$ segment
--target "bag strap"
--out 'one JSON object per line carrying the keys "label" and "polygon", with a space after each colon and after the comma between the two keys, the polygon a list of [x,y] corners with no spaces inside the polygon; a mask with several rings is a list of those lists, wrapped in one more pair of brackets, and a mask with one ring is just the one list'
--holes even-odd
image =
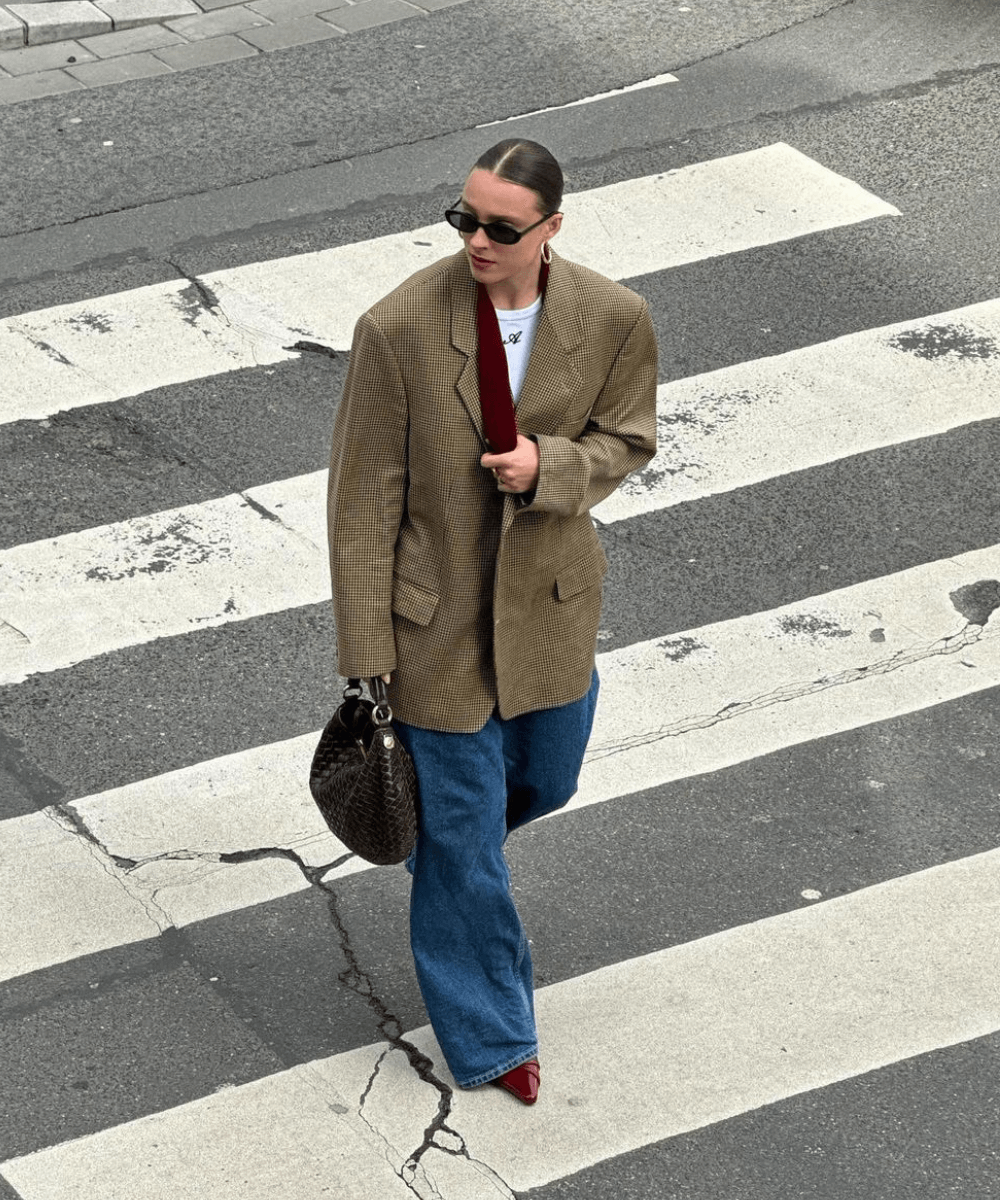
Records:
{"label": "bag strap", "polygon": [[[392,719],[392,711],[388,701],[388,687],[380,675],[365,680],[374,702],[372,717],[373,722],[378,726],[386,726],[390,724]],[[359,697],[362,693],[362,678],[351,678],[347,679],[347,687],[345,691],[345,699],[349,697]]]}

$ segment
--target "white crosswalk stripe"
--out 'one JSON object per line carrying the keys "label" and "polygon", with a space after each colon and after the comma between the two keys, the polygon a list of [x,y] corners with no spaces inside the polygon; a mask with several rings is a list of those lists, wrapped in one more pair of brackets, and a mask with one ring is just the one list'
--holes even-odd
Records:
{"label": "white crosswalk stripe", "polygon": [[[985,578],[1000,578],[1000,545],[809,598],[803,602],[638,644],[598,656],[602,697],[577,796],[563,812],[624,797],[665,782],[715,770],[786,747],[1000,685],[1000,629],[969,623],[951,598]],[[256,748],[76,801],[70,806],[103,849],[84,854],[72,829],[59,828],[57,813],[16,818],[6,869],[23,874],[19,903],[11,915],[7,942],[0,950],[0,980],[103,948],[112,934],[122,942],[150,936],[150,919],[160,927],[179,926],[306,888],[310,883],[288,851],[310,868],[336,864],[327,880],[367,869],[325,829],[308,793],[307,778],[316,733]],[[261,845],[280,848],[274,858],[226,864],[222,856]],[[110,876],[133,900],[105,913]],[[53,912],[57,928],[46,938],[38,938],[39,914]],[[62,852],[81,861],[68,877]]]}
{"label": "white crosswalk stripe", "polygon": [[[985,354],[948,352],[948,345],[1000,346],[1000,299],[960,309],[845,336],[828,342],[661,385],[658,395],[658,451],[651,463],[593,511],[596,518],[608,523],[905,441],[935,435],[967,423],[1000,416],[1000,358]],[[781,439],[774,436],[776,428],[787,432]]]}
{"label": "white crosswalk stripe", "polygon": [[[357,316],[412,273],[456,249],[457,234],[445,222],[364,242],[216,272],[204,277],[202,291],[189,281],[175,281],[0,321],[0,422],[42,417],[70,407],[111,401],[163,386],[292,358],[289,348],[302,338],[347,351]],[[565,197],[567,228],[560,235],[560,252],[612,278],[622,279],[898,212],[895,208],[790,147],[778,145]]]}
{"label": "white crosswalk stripe", "polygon": [[126,646],[323,600],[329,595],[329,570],[323,530],[325,477],[317,473],[199,504],[18,547],[0,553],[0,683],[18,682],[34,671],[55,669]]}
{"label": "white crosswalk stripe", "polygon": [[[622,1153],[882,1066],[1000,1030],[996,922],[1000,907],[1000,851],[972,856],[554,983],[537,994],[546,1065],[545,1102],[529,1113],[482,1090],[450,1093],[447,1126],[425,1145],[451,1081],[427,1027],[406,1036],[432,1059],[439,1086],[421,1080],[403,1049],[379,1041],[1,1162],[0,1173],[27,1200],[159,1200],[180,1195],[289,1199],[325,1190],[358,1197],[515,1195]],[[635,794],[1000,686],[1000,633],[975,598],[1000,577],[1000,546],[993,545],[599,654],[603,695],[577,798],[551,821],[571,822],[590,805],[625,803]],[[1,822],[0,877],[6,879],[0,984],[303,891],[369,870],[323,827],[305,784],[315,732],[226,755]],[[913,319],[660,386],[657,402],[662,449],[650,466],[594,512],[600,523],[618,522],[1000,416],[1000,299]],[[325,602],[329,591],[323,512],[325,471],[0,550],[0,687],[158,640],[168,656],[178,636]],[[0,322],[0,422],[18,421],[290,358],[300,337],[346,350],[356,314],[409,273],[454,248],[454,232],[441,224],[356,244],[56,308]],[[778,145],[568,197],[564,254],[624,280],[899,212],[790,147]],[[581,1060],[593,1066],[585,1095],[577,1074]],[[630,1119],[608,1122],[607,1106]]]}
{"label": "white crosswalk stripe", "polygon": [[[18,682],[34,672],[58,669],[124,647],[325,600],[329,586],[324,520],[325,470],[268,484],[219,499],[0,551],[0,684]],[[661,386],[658,397],[660,448],[654,460],[593,511],[597,520],[608,523],[914,438],[925,437],[1000,414],[1000,357],[913,353],[947,332],[974,342],[1000,345],[1000,300],[996,300],[863,333]],[[775,427],[789,431],[787,439],[773,437]]]}
{"label": "white crosswalk stripe", "polygon": [[[498,1109],[487,1089],[455,1093],[448,1126],[459,1133],[422,1158],[415,1180],[419,1196],[507,1196],[572,1173],[600,1160],[877,1067],[1000,1029],[1000,944],[994,933],[1000,910],[1000,850],[939,867],[588,974],[538,991],[539,1032],[546,1046],[546,1103],[534,1110]],[[27,1200],[163,1200],[204,1190],[227,1200],[293,1199],[324,1185],[345,1194],[387,1197],[410,1194],[385,1163],[401,1174],[435,1117],[438,1091],[418,1083],[405,1054],[378,1043],[3,1164],[3,1171]],[[439,1064],[441,1057],[427,1027],[407,1038]],[[587,1063],[587,1092],[580,1092],[579,1063]],[[607,1121],[607,1108],[630,1119]],[[368,1088],[377,1062],[382,1064],[373,1090]]]}

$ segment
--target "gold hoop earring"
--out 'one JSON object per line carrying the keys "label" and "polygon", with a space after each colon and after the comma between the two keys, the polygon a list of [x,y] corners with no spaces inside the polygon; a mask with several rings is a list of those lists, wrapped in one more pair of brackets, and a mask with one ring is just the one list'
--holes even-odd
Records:
{"label": "gold hoop earring", "polygon": [[550,246],[548,242],[543,244],[541,255],[542,263],[550,264],[552,260],[552,255]]}

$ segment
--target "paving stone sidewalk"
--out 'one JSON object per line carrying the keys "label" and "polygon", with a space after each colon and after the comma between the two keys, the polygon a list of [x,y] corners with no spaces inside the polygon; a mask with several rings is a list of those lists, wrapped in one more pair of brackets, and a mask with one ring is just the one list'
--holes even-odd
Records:
{"label": "paving stone sidewalk", "polygon": [[60,0],[0,4],[0,105],[221,63],[312,42],[342,37],[372,27],[425,16],[430,12],[469,0],[245,0]]}

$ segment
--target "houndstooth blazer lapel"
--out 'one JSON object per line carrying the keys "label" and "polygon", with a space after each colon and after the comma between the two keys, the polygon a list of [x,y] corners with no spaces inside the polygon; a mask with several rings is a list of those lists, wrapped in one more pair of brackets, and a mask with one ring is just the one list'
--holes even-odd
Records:
{"label": "houndstooth blazer lapel", "polygon": [[578,298],[575,287],[566,269],[565,261],[553,252],[546,292],[536,331],[528,368],[516,407],[519,430],[525,434],[558,434],[567,407],[582,393],[583,379],[578,365],[583,338]]}
{"label": "houndstooth blazer lapel", "polygon": [[456,383],[459,396],[469,415],[485,450],[488,449],[483,426],[478,383],[478,341],[476,317],[476,285],[469,269],[464,250],[457,253],[452,260],[451,281],[451,341],[453,346],[465,356],[465,362]]}

